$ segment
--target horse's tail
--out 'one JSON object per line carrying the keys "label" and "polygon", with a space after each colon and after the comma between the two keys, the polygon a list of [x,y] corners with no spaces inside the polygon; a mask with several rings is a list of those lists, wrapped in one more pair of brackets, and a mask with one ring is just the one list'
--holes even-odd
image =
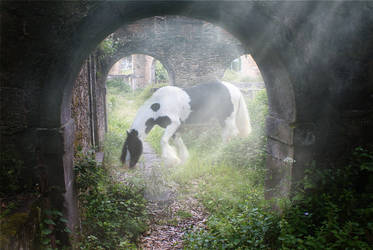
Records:
{"label": "horse's tail", "polygon": [[239,131],[239,135],[242,137],[246,137],[250,134],[252,129],[251,128],[250,120],[246,104],[245,100],[241,92],[240,95],[240,96],[237,113],[236,116],[236,125]]}

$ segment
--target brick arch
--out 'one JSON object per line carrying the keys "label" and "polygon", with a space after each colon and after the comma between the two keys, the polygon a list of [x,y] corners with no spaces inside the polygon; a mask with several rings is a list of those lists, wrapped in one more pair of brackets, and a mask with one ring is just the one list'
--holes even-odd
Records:
{"label": "brick arch", "polygon": [[[292,138],[293,131],[290,125],[295,123],[295,106],[294,95],[291,78],[284,63],[275,48],[268,46],[264,48],[261,44],[239,37],[245,49],[250,52],[257,63],[261,71],[266,84],[269,101],[270,114],[268,119],[268,123],[271,128],[268,132],[269,141],[268,146],[269,153],[267,163],[271,175],[267,184],[269,190],[267,197],[272,197],[274,193],[286,196],[289,192],[289,182],[291,178],[291,163],[285,171],[281,168],[284,166],[283,161],[286,157],[295,158]],[[152,3],[157,11],[148,13],[146,10],[140,10],[134,18],[128,13],[132,13],[131,7],[136,8],[138,4],[123,4],[119,3],[108,5],[97,13],[92,14],[86,23],[83,23],[81,28],[82,32],[79,38],[82,45],[84,44],[84,48],[74,50],[79,52],[69,59],[76,62],[76,66],[68,68],[74,70],[95,46],[111,32],[117,29],[119,26],[146,16],[141,16],[141,11],[144,11],[144,15],[153,16],[176,14],[181,13],[193,18],[202,18],[210,22],[222,26],[234,35],[238,34],[242,36],[244,32],[243,27],[238,24],[248,17],[256,22],[252,23],[252,32],[256,33],[260,32],[260,26],[274,21],[264,15],[261,15],[259,12],[251,16],[245,16],[240,19],[233,16],[228,16],[223,19],[216,16],[208,16],[211,6],[208,4],[201,4],[202,8],[191,9],[189,13],[184,13],[182,6],[176,6],[158,9],[159,3]],[[63,98],[61,120],[63,125],[69,122],[68,111],[64,111],[70,102],[71,88],[71,80],[65,82],[64,99]],[[136,53],[140,53],[152,55],[149,51],[131,49],[131,54]],[[71,159],[67,157],[64,160],[65,169],[68,169],[71,164]],[[84,26],[93,23],[101,28],[94,29],[90,28]],[[71,71],[69,75],[73,79],[77,72]],[[229,62],[240,54],[236,54],[229,58]],[[68,141],[65,141],[65,148],[72,144]],[[218,7],[220,11],[224,11],[224,7]],[[107,13],[114,8],[116,11]],[[66,176],[65,172],[65,179],[73,178]],[[65,136],[72,132],[67,131]],[[121,55],[129,55],[127,52]],[[205,14],[208,18],[203,18]],[[108,18],[103,20],[102,17]],[[224,71],[220,73],[223,75]]]}
{"label": "brick arch", "polygon": [[201,20],[179,16],[172,15],[170,16],[160,16],[142,19],[127,25],[124,25],[114,32],[110,37],[114,42],[114,51],[105,57],[106,66],[104,66],[103,75],[106,73],[108,66],[112,64],[113,60],[117,60],[122,57],[132,54],[146,54],[158,59],[165,67],[170,74],[171,78],[171,85],[175,85],[182,86],[195,84],[202,80],[209,78],[222,78],[226,65],[234,58],[245,51],[241,43],[230,34],[219,27],[210,23]]}
{"label": "brick arch", "polygon": [[168,64],[161,58],[159,58],[157,54],[149,53],[148,53],[143,50],[134,50],[130,49],[132,50],[117,50],[117,51],[114,56],[105,59],[105,64],[102,68],[102,74],[98,80],[102,83],[98,83],[104,85],[108,74],[113,65],[121,59],[135,54],[142,54],[150,56],[157,60],[163,65],[167,72],[169,77],[170,85],[174,85],[175,78],[174,75],[173,68]]}
{"label": "brick arch", "polygon": [[[226,2],[176,1],[122,2],[118,1],[92,2],[19,2],[3,1],[2,6],[2,35],[8,37],[1,42],[1,56],[8,59],[2,61],[1,88],[1,103],[7,105],[1,111],[2,147],[12,144],[29,170],[38,163],[47,166],[48,182],[59,188],[51,195],[52,203],[62,208],[66,203],[70,222],[74,223],[73,179],[72,168],[72,145],[73,123],[70,112],[70,107],[73,85],[82,64],[89,54],[104,38],[122,26],[147,17],[170,15],[181,15],[206,21],[222,27],[236,37],[250,53],[259,66],[266,84],[270,107],[270,114],[267,121],[268,149],[267,167],[271,170],[266,187],[286,195],[289,190],[289,179],[293,182],[301,177],[311,159],[334,162],[352,147],[373,141],[371,111],[373,105],[372,92],[372,70],[371,57],[373,50],[371,31],[373,20],[370,3],[330,2]],[[296,160],[296,164],[283,165],[284,156]],[[36,157],[37,151],[41,157]]]}

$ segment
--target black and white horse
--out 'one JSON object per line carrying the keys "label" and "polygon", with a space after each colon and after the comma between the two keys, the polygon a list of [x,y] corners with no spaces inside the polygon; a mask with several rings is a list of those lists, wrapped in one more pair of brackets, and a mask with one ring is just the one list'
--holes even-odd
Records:
{"label": "black and white horse", "polygon": [[[246,137],[251,131],[250,121],[245,101],[239,89],[231,84],[226,82],[220,82],[216,81],[198,85],[184,89],[173,86],[168,86],[158,89],[140,108],[129,131],[127,131],[127,137],[122,150],[121,160],[123,164],[129,163],[130,168],[135,166],[141,156],[143,147],[143,141],[155,124],[165,129],[164,133],[161,139],[162,159],[166,165],[177,165],[185,161],[189,155],[188,151],[181,138],[179,129],[184,124],[198,124],[205,123],[214,118],[218,121],[223,128],[222,136],[224,141],[233,136],[237,136]],[[177,150],[168,143],[172,136],[174,139],[174,144]]]}

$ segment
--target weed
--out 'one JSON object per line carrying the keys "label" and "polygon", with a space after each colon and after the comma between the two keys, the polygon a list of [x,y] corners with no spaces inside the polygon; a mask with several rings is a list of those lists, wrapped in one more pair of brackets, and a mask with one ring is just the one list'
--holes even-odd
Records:
{"label": "weed", "polygon": [[126,93],[131,92],[131,88],[129,84],[121,79],[109,79],[111,80],[107,80],[106,84],[108,88],[114,88],[122,92]]}
{"label": "weed", "polygon": [[135,243],[140,234],[146,230],[146,224],[145,201],[143,195],[143,186],[133,185],[126,185],[114,181],[102,166],[98,166],[92,158],[89,157],[76,164],[75,168],[76,180],[79,191],[79,204],[81,211],[81,219],[82,231],[81,240],[78,245],[82,249],[124,249],[135,248]]}

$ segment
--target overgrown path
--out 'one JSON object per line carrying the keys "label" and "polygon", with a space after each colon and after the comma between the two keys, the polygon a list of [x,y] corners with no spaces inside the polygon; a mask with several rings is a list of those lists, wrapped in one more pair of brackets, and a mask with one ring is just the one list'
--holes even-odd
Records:
{"label": "overgrown path", "polygon": [[[201,204],[193,197],[180,198],[177,184],[166,180],[165,173],[169,170],[162,166],[159,157],[148,143],[144,142],[143,160],[137,170],[145,181],[145,197],[148,201],[147,209],[150,218],[148,231],[144,233],[140,240],[140,247],[143,249],[183,249],[183,235],[189,229],[196,226],[203,227],[207,216]],[[121,180],[125,182],[129,178],[137,172],[122,172],[120,175]]]}

